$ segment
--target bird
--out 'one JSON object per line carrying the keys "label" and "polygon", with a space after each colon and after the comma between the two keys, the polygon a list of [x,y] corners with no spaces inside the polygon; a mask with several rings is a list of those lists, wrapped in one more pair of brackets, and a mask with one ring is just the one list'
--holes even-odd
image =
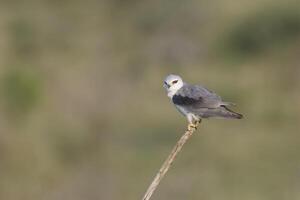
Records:
{"label": "bird", "polygon": [[167,95],[180,113],[187,117],[188,123],[188,130],[196,129],[199,124],[203,118],[221,118],[240,119],[244,118],[242,114],[235,112],[228,108],[230,106],[234,106],[235,104],[230,102],[226,102],[221,99],[221,97],[214,92],[208,89],[201,85],[194,85],[183,82],[182,78],[178,75],[170,74],[165,79],[163,85],[167,92]]}

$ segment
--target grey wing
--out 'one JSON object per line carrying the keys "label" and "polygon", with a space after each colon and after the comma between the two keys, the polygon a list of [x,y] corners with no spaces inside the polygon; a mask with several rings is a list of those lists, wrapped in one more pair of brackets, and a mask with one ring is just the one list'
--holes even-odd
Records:
{"label": "grey wing", "polygon": [[209,90],[202,86],[198,85],[190,85],[186,84],[180,89],[179,89],[172,99],[173,103],[177,105],[183,106],[187,109],[191,111],[195,111],[195,109],[208,108],[218,108],[221,104],[222,106],[222,101],[220,97],[215,93]]}

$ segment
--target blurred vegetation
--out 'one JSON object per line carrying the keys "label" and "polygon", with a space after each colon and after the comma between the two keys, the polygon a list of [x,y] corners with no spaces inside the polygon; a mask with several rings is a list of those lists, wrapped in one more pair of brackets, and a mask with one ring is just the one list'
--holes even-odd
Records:
{"label": "blurred vegetation", "polygon": [[224,49],[221,51],[226,53],[230,52],[232,57],[237,57],[254,56],[262,53],[267,50],[277,48],[287,43],[295,42],[294,41],[295,38],[299,38],[300,32],[300,18],[299,9],[291,8],[280,8],[272,9],[264,9],[252,15],[248,16],[239,23],[232,28],[227,37],[227,40]]}
{"label": "blurred vegetation", "polygon": [[217,92],[227,101],[235,102],[238,106],[234,109],[246,115],[244,120],[205,120],[199,130],[180,155],[175,164],[154,195],[152,199],[196,199],[293,200],[300,199],[300,138],[299,134],[300,106],[300,65],[299,61],[300,45],[300,4],[296,1],[230,1],[226,0],[206,1],[166,1],[162,0],[146,1],[123,0],[83,1],[45,1],[30,0],[24,1],[0,1],[0,10],[0,199],[10,200],[61,199],[84,200],[137,199],[141,198],[156,171],[186,127],[186,119],[179,114],[170,103],[162,86],[162,81],[168,73],[178,73],[189,83],[200,83]]}
{"label": "blurred vegetation", "polygon": [[30,111],[37,103],[41,94],[40,95],[41,87],[41,82],[37,76],[26,71],[23,69],[19,70],[15,69],[9,69],[9,71],[5,73],[3,79],[2,84],[2,93],[4,108],[7,109],[8,114],[14,114],[14,117],[20,116],[22,113]]}

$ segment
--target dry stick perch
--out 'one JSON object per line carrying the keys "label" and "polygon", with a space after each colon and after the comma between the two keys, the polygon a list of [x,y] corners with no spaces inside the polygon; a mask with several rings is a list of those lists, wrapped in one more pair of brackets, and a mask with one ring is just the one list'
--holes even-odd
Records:
{"label": "dry stick perch", "polygon": [[172,151],[161,167],[159,171],[156,175],[151,184],[148,188],[143,198],[143,200],[149,200],[162,179],[169,169],[177,155],[181,150],[183,146],[186,142],[192,135],[196,129],[200,121],[198,122],[191,127],[193,128],[188,128],[188,129],[178,141],[176,145],[174,147]]}

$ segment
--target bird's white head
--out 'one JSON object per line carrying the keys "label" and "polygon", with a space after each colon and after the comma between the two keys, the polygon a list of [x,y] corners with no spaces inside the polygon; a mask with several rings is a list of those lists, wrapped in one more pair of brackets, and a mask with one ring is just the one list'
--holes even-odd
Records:
{"label": "bird's white head", "polygon": [[180,76],[171,74],[167,76],[164,81],[164,85],[163,85],[167,92],[168,92],[168,95],[171,99],[173,96],[183,85],[184,84],[182,78]]}

